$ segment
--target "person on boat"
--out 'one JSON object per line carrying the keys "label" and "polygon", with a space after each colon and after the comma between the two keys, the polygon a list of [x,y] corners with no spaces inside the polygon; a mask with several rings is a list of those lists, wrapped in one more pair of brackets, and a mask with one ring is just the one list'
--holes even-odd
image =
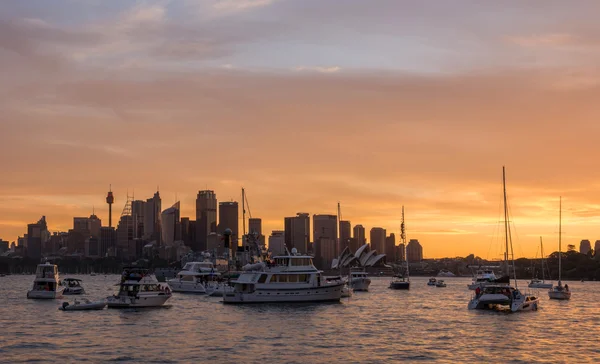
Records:
{"label": "person on boat", "polygon": [[475,291],[476,295],[476,297],[479,297],[481,292],[481,291],[480,287],[477,287]]}
{"label": "person on boat", "polygon": [[564,287],[566,291],[569,291],[568,283],[567,285],[566,283]]}

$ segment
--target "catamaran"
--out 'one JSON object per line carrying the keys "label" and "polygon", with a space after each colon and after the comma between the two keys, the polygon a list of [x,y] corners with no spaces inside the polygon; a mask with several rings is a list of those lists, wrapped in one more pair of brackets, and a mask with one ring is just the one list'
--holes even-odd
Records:
{"label": "catamaran", "polygon": [[543,248],[542,236],[540,238],[541,256],[542,254],[541,262],[542,280],[539,279],[535,277],[535,273],[534,275],[528,286],[528,287],[533,288],[552,288],[552,283],[546,283],[545,280],[545,271],[544,266],[545,258]]}
{"label": "catamaran", "polygon": [[514,254],[512,247],[512,239],[510,233],[510,228],[508,222],[508,212],[506,188],[505,170],[503,166],[503,184],[504,206],[505,245],[505,262],[508,275],[510,274],[509,253],[509,241],[512,254],[512,267],[514,279],[514,287],[507,285],[487,285],[477,291],[468,304],[468,309],[485,309],[508,310],[512,312],[523,311],[534,311],[538,309],[539,301],[538,297],[520,292],[517,286],[516,272],[514,265]]}
{"label": "catamaran", "polygon": [[558,284],[550,289],[548,293],[550,299],[567,300],[571,299],[571,291],[566,283],[563,287],[561,279],[562,273],[561,257],[562,259],[561,243],[561,239],[562,231],[561,233],[562,219],[562,197],[559,200],[559,253],[558,251],[559,273]]}

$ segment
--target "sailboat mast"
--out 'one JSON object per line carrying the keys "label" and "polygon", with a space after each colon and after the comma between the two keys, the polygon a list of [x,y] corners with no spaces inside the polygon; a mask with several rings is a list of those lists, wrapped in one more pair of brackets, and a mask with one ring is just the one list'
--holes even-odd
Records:
{"label": "sailboat mast", "polygon": [[509,238],[508,233],[508,213],[507,204],[506,181],[505,168],[503,165],[503,192],[504,210],[504,214],[505,236],[505,256],[506,274],[510,276],[510,271],[508,259],[508,251],[509,253],[508,247],[509,241],[508,243]]}
{"label": "sailboat mast", "polygon": [[562,255],[561,244],[562,230],[561,232],[562,218],[562,196],[560,196],[559,199],[559,279],[558,283],[560,287],[561,283],[561,270],[562,272],[561,265],[561,261]]}
{"label": "sailboat mast", "polygon": [[406,271],[407,281],[410,281],[409,272],[409,265],[407,255],[407,246],[406,242],[405,225],[404,210],[404,206],[402,206],[402,210],[401,231],[401,238],[403,246],[403,251],[406,264]]}
{"label": "sailboat mast", "polygon": [[242,246],[246,247],[246,241],[245,243],[246,235],[246,231],[245,206],[245,190],[242,186],[242,201],[243,221],[243,229],[242,242]]}
{"label": "sailboat mast", "polygon": [[540,235],[540,242],[541,252],[541,256],[542,262],[541,260],[542,274],[542,281],[545,282],[544,264],[545,256],[544,257],[543,245],[542,238]]}

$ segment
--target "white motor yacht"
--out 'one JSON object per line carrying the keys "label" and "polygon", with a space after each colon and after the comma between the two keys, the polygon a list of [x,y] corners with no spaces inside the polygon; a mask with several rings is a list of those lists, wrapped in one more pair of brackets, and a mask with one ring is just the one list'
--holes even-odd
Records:
{"label": "white motor yacht", "polygon": [[269,264],[263,262],[245,266],[239,277],[231,282],[234,287],[234,291],[223,296],[223,303],[261,303],[284,302],[313,302],[340,301],[345,282],[339,281],[327,282],[318,269],[313,264],[311,255],[298,255],[295,247],[290,254],[274,257],[274,262]]}
{"label": "white motor yacht", "polygon": [[431,277],[433,278],[430,278],[427,284],[429,286],[436,286],[437,280],[438,279]]}
{"label": "white motor yacht", "polygon": [[189,262],[184,265],[183,270],[179,272],[175,278],[166,281],[173,292],[198,293],[202,294],[207,293],[207,286],[210,282],[214,283],[220,275],[220,273],[216,271],[211,261],[206,261],[202,262]]}
{"label": "white motor yacht", "polygon": [[368,291],[371,280],[368,276],[367,272],[362,269],[358,270],[351,270],[350,275],[350,287],[355,291]]}
{"label": "white motor yacht", "polygon": [[472,283],[467,285],[469,290],[475,290],[479,287],[481,289],[488,285],[506,284],[510,284],[510,277],[507,275],[499,277],[495,274],[493,269],[499,267],[481,267],[477,271]]}
{"label": "white motor yacht", "polygon": [[36,299],[52,299],[61,298],[63,294],[64,288],[61,284],[57,266],[46,262],[37,266],[36,275],[33,285],[33,288],[27,292],[27,298]]}
{"label": "white motor yacht", "polygon": [[532,279],[528,285],[529,288],[552,288],[553,284],[551,283],[547,283],[543,280],[542,280],[535,278],[533,279]]}
{"label": "white motor yacht", "polygon": [[119,292],[115,295],[107,297],[107,304],[109,308],[150,307],[156,307],[161,306],[172,296],[169,287],[165,288],[159,283],[154,275],[149,273],[148,269],[134,267],[130,267],[124,269],[119,287]]}
{"label": "white motor yacht", "polygon": [[74,278],[65,278],[62,283],[63,287],[64,285],[64,290],[63,294],[66,295],[78,295],[85,294],[85,291],[80,282],[82,281],[82,280]]}
{"label": "white motor yacht", "polygon": [[538,297],[522,293],[517,289],[510,286],[502,285],[491,285],[483,288],[479,293],[473,296],[468,305],[468,309],[479,309],[508,310],[512,312],[523,311],[534,311],[538,309],[539,299]]}
{"label": "white motor yacht", "polygon": [[443,281],[445,280],[437,280],[436,284],[434,285],[437,287],[445,287],[447,286],[445,282]]}

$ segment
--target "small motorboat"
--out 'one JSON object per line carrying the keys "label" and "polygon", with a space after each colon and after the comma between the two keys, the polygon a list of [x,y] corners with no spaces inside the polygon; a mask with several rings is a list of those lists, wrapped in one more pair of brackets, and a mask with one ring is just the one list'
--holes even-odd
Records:
{"label": "small motorboat", "polygon": [[59,310],[67,311],[86,310],[102,310],[108,304],[104,300],[100,301],[92,302],[86,299],[77,300],[77,298],[72,305],[67,302],[63,302]]}
{"label": "small motorboat", "polygon": [[78,295],[85,294],[85,290],[84,289],[81,285],[82,280],[74,278],[65,278],[61,284],[65,287],[63,293],[65,295]]}
{"label": "small motorboat", "polygon": [[427,284],[429,286],[436,286],[437,281],[436,278],[432,278],[434,277],[430,278]]}
{"label": "small motorboat", "polygon": [[437,280],[436,284],[434,285],[437,287],[445,287],[447,286],[445,282],[443,281],[445,280]]}
{"label": "small motorboat", "polygon": [[347,298],[352,296],[353,294],[353,290],[354,289],[350,288],[347,284],[342,287],[342,293],[341,297],[343,298]]}

